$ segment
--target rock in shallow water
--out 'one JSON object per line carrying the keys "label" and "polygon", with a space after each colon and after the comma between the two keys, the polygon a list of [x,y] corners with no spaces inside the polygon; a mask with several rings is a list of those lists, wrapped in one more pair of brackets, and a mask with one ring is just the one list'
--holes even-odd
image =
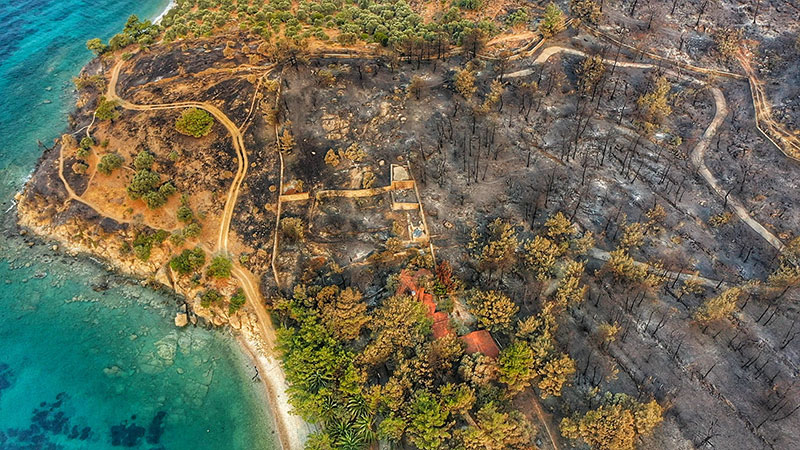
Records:
{"label": "rock in shallow water", "polygon": [[187,325],[188,323],[188,318],[186,314],[184,313],[177,313],[174,319],[175,326],[179,327],[183,327]]}

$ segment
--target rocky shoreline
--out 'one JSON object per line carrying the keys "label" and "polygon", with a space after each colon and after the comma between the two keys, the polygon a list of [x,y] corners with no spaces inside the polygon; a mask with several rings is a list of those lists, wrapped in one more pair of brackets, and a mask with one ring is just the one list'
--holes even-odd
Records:
{"label": "rocky shoreline", "polygon": [[[82,243],[72,240],[64,227],[45,225],[34,220],[33,216],[27,213],[24,201],[17,206],[18,230],[7,230],[6,234],[14,232],[25,240],[28,246],[41,245],[49,248],[53,251],[77,259],[83,259],[102,266],[107,271],[147,287],[168,292],[175,297],[175,327],[181,327],[191,325],[209,329],[230,326],[241,349],[258,371],[258,378],[268,399],[273,423],[269,425],[279,434],[283,449],[300,449],[307,436],[313,431],[313,427],[290,413],[291,409],[285,389],[286,383],[279,360],[272,356],[268,356],[271,352],[260,339],[255,317],[251,314],[242,315],[241,319],[220,323],[219,319],[211,316],[202,308],[193,308],[186,295],[192,292],[181,293],[165,274],[166,270],[161,270],[153,277],[148,266],[123,261],[118,258],[112,258]],[[17,197],[17,201],[21,201],[21,192]]]}

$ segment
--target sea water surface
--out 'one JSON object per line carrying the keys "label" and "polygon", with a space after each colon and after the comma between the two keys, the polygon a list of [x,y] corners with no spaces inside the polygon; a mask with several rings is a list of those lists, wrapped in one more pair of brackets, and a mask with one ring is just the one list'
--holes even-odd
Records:
{"label": "sea water surface", "polygon": [[251,381],[253,369],[229,333],[190,327],[177,330],[172,323],[177,303],[172,296],[141,287],[134,281],[107,273],[99,263],[61,255],[42,243],[29,247],[29,237],[20,237],[14,227],[13,195],[21,188],[41,153],[37,139],[48,145],[65,130],[68,114],[75,101],[72,80],[92,55],[85,49],[85,41],[94,37],[108,38],[122,28],[127,16],[134,13],[145,19],[157,16],[167,5],[169,0],[0,0],[0,207],[2,212],[0,242],[0,449],[99,449],[122,448],[163,449],[274,449],[276,442],[261,385]]}

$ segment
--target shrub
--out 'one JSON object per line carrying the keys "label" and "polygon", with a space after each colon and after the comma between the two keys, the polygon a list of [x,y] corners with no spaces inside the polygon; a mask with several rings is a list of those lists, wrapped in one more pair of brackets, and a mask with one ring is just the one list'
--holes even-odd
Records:
{"label": "shrub", "polygon": [[[140,169],[135,174],[131,182],[126,189],[129,197],[134,200],[142,199],[150,209],[156,209],[166,204],[168,198],[176,193],[176,189],[173,184],[169,182],[159,185],[161,176],[157,173],[148,169]],[[143,155],[141,152],[137,158]]]}
{"label": "shrub", "polygon": [[246,301],[246,297],[244,293],[242,288],[238,288],[230,300],[229,311],[229,315],[236,312],[244,305]]}
{"label": "shrub", "polygon": [[539,25],[539,30],[544,37],[551,37],[565,29],[565,21],[564,14],[556,4],[551,1],[546,7],[544,15]]}
{"label": "shrub", "polygon": [[84,174],[86,173],[88,169],[88,165],[84,163],[80,162],[75,162],[71,167],[73,172],[77,174]]}
{"label": "shrub", "polygon": [[89,75],[82,75],[78,77],[73,78],[73,82],[78,90],[82,90],[90,86],[94,86],[98,91],[102,91],[105,86],[105,80],[101,74],[88,76]]}
{"label": "shrub", "polygon": [[282,218],[280,224],[281,228],[281,231],[285,237],[289,240],[294,242],[301,241],[304,237],[304,224],[302,219],[290,217]]}
{"label": "shrub", "polygon": [[742,38],[742,32],[743,31],[731,28],[722,28],[717,30],[713,33],[713,37],[718,53],[724,61],[729,61],[734,59],[739,49],[739,42]]}
{"label": "shrub", "polygon": [[199,236],[201,231],[201,227],[199,223],[195,222],[189,224],[183,229],[183,233],[184,237],[188,239],[195,238]]}
{"label": "shrub", "polygon": [[205,264],[205,253],[201,248],[197,247],[194,249],[186,249],[181,252],[181,254],[171,259],[170,263],[170,267],[181,275],[186,275],[194,272]]}
{"label": "shrub", "polygon": [[185,223],[189,223],[193,221],[194,215],[190,207],[186,205],[181,205],[177,211],[177,219],[181,222]]}
{"label": "shrub", "polygon": [[134,160],[134,168],[137,170],[146,170],[144,169],[150,170],[154,162],[154,156],[148,152],[143,150],[137,154]]}
{"label": "shrub", "polygon": [[95,144],[94,140],[91,137],[87,136],[83,138],[82,138],[80,142],[80,148],[89,149]]}
{"label": "shrub", "polygon": [[179,119],[176,122],[175,127],[180,133],[198,138],[208,135],[210,132],[214,123],[213,117],[206,111],[198,108],[193,108],[183,112]]}
{"label": "shrub", "polygon": [[108,101],[105,97],[101,97],[96,110],[95,115],[98,120],[114,120],[119,117],[119,113],[117,110],[118,105],[116,101]]}
{"label": "shrub", "polygon": [[479,0],[458,0],[456,4],[461,8],[463,9],[470,10],[475,10],[481,7],[481,1]]}
{"label": "shrub", "polygon": [[213,304],[219,303],[223,298],[221,294],[217,291],[213,289],[208,289],[200,296],[201,302],[201,307],[207,308]]}
{"label": "shrub", "polygon": [[175,194],[177,190],[174,185],[170,182],[169,182],[162,184],[159,188],[158,192],[165,197],[168,198]]}
{"label": "shrub", "polygon": [[334,73],[329,69],[320,69],[317,74],[320,84],[327,87],[330,87],[336,84],[336,79]]}
{"label": "shrub", "polygon": [[97,38],[94,38],[87,41],[86,44],[87,49],[91,51],[97,55],[104,53],[109,47],[103,43],[101,39]]}
{"label": "shrub", "polygon": [[100,161],[97,166],[97,170],[101,173],[105,175],[110,175],[113,171],[122,166],[124,159],[123,157],[115,153],[110,153],[102,156]]}
{"label": "shrub", "polygon": [[468,99],[477,91],[477,87],[475,85],[475,77],[472,71],[466,69],[457,70],[454,80],[454,84],[457,91],[463,96]]}
{"label": "shrub", "polygon": [[476,291],[469,301],[471,312],[477,317],[479,325],[494,332],[504,331],[510,329],[515,315],[519,310],[518,306],[507,296],[497,291]]}
{"label": "shrub", "polygon": [[335,149],[329,149],[326,154],[324,158],[325,163],[333,167],[335,167],[339,165],[340,161],[340,159]]}
{"label": "shrub", "polygon": [[694,312],[693,317],[696,321],[706,326],[711,322],[731,316],[735,312],[738,301],[743,291],[740,287],[733,287],[727,289],[717,296],[710,299],[705,300],[703,304]]}
{"label": "shrub", "polygon": [[127,187],[127,191],[130,198],[135,200],[140,198],[145,194],[155,189],[160,182],[160,178],[157,173],[147,170],[140,170],[135,173],[132,181]]}
{"label": "shrub", "polygon": [[662,422],[663,408],[654,400],[647,403],[642,403],[625,394],[612,394],[607,392],[602,399],[602,403],[598,408],[588,411],[585,415],[562,419],[560,426],[561,434],[569,439],[582,440],[592,448],[599,449],[634,449],[640,436],[646,436],[651,434],[654,428]]}
{"label": "shrub", "polygon": [[574,16],[591,24],[598,24],[598,23],[602,16],[602,12],[600,6],[593,0],[571,0],[570,5],[570,10]]}
{"label": "shrub", "polygon": [[146,261],[149,259],[153,245],[163,243],[169,234],[164,230],[159,230],[154,232],[139,232],[134,239],[132,246],[133,254],[142,261]]}
{"label": "shrub", "polygon": [[354,143],[349,146],[344,151],[339,153],[339,155],[355,163],[361,162],[367,157],[366,153],[358,144]]}
{"label": "shrub", "polygon": [[143,261],[147,261],[150,256],[152,247],[149,245],[144,246],[134,246],[133,251],[136,257]]}
{"label": "shrub", "polygon": [[157,209],[161,207],[166,204],[167,198],[157,191],[150,191],[143,195],[142,198],[149,210],[150,209]]}
{"label": "shrub", "polygon": [[512,27],[529,22],[529,16],[527,11],[525,8],[521,8],[508,15],[505,21],[508,26]]}
{"label": "shrub", "polygon": [[232,264],[231,260],[223,256],[216,256],[211,262],[206,272],[207,276],[219,279],[229,278],[231,275]]}
{"label": "shrub", "polygon": [[149,209],[156,209],[164,205],[172,195],[176,194],[176,189],[172,183],[168,182],[160,186],[157,190],[153,190],[145,193],[142,197]]}
{"label": "shrub", "polygon": [[170,237],[170,243],[175,246],[179,247],[183,245],[185,241],[185,239],[184,234],[179,231],[177,231],[172,233]]}
{"label": "shrub", "polygon": [[374,173],[370,171],[365,171],[363,175],[362,182],[362,188],[367,189],[369,189],[373,187],[376,181],[376,177]]}

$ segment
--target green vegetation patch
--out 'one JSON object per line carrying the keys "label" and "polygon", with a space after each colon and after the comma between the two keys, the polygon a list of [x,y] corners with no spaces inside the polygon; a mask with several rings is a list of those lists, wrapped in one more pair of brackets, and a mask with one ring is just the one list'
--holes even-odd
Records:
{"label": "green vegetation patch", "polygon": [[118,103],[115,101],[108,100],[103,96],[101,96],[98,103],[95,113],[96,118],[101,121],[108,120],[116,120],[120,114],[118,110]]}
{"label": "green vegetation patch", "polygon": [[131,248],[135,256],[139,259],[143,261],[149,260],[152,248],[155,245],[159,245],[165,241],[170,234],[164,230],[158,230],[156,231],[143,231],[138,233],[134,239]]}
{"label": "green vegetation patch", "polygon": [[136,200],[141,198],[149,209],[156,209],[166,204],[169,198],[177,192],[175,186],[170,182],[161,183],[161,179],[159,174],[151,169],[154,159],[153,155],[145,151],[141,151],[136,157],[134,161],[134,166],[137,170],[131,182],[126,188],[129,198]]}
{"label": "green vegetation patch", "polygon": [[121,167],[124,162],[124,158],[116,153],[109,153],[102,156],[97,166],[97,170],[101,173],[105,175],[109,175],[115,170]]}
{"label": "green vegetation patch", "polygon": [[134,160],[134,168],[137,170],[143,170],[147,169],[147,170],[151,169],[154,162],[154,158],[153,155],[146,151],[142,151],[138,153]]}
{"label": "green vegetation patch", "polygon": [[209,289],[204,292],[200,295],[201,302],[201,306],[207,308],[214,304],[218,304],[222,302],[223,298],[222,294],[217,291],[218,290],[213,289]]}
{"label": "green vegetation patch", "polygon": [[231,315],[237,312],[246,302],[246,297],[242,288],[238,288],[234,294],[230,299],[230,303],[228,312]]}
{"label": "green vegetation patch", "polygon": [[175,127],[180,133],[198,138],[208,135],[210,132],[214,123],[214,119],[206,110],[195,108],[184,111],[175,123]]}
{"label": "green vegetation patch", "polygon": [[207,276],[218,279],[230,278],[231,274],[232,266],[231,260],[226,257],[222,256],[218,256],[213,258],[206,272]]}
{"label": "green vegetation patch", "polygon": [[170,261],[170,267],[181,275],[187,275],[195,272],[205,264],[206,258],[205,253],[201,248],[197,247],[193,249],[184,249],[180,255],[173,257]]}

